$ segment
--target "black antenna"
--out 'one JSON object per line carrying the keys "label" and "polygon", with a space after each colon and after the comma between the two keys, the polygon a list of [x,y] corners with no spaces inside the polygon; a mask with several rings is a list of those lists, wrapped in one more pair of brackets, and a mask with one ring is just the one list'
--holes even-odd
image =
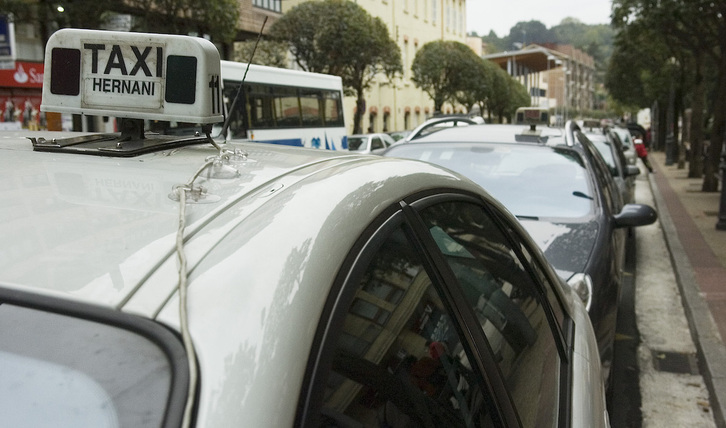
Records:
{"label": "black antenna", "polygon": [[247,63],[247,66],[241,83],[239,87],[232,103],[230,107],[225,121],[221,130],[220,134],[225,140],[230,123],[233,110],[234,111],[243,88],[249,68],[259,43],[265,26],[268,18],[266,15],[263,22],[255,44],[253,50]]}

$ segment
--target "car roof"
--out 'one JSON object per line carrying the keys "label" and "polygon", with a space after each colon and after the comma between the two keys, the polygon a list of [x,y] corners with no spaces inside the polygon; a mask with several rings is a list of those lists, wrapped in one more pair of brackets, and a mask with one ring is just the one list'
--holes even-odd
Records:
{"label": "car roof", "polygon": [[471,143],[500,143],[504,144],[525,143],[555,145],[564,143],[564,129],[541,126],[536,127],[533,134],[529,125],[487,124],[472,124],[474,125],[441,128],[436,131],[416,139],[397,142],[393,147],[403,144],[414,144],[448,142]]}
{"label": "car roof", "polygon": [[[153,280],[163,266],[172,265],[180,205],[173,197],[174,187],[187,183],[195,172],[217,150],[210,146],[192,146],[127,158],[36,152],[25,135],[41,135],[50,140],[61,133],[0,132],[0,181],[6,183],[0,193],[4,208],[0,213],[0,234],[6,242],[17,243],[3,247],[4,257],[0,258],[0,285],[38,293],[67,297],[109,307],[120,308],[138,303],[134,310],[153,316],[174,292],[174,281],[157,287]],[[270,210],[270,217],[288,215],[285,203],[300,188],[325,189],[332,202],[342,203],[346,196],[361,194],[360,205],[367,204],[364,187],[380,180],[397,181],[401,193],[463,181],[442,169],[416,162],[358,156],[350,153],[246,143],[225,145],[245,156],[228,170],[239,172],[219,179],[201,179],[208,195],[186,209],[190,247],[200,260],[225,238],[222,231],[245,224],[256,210]],[[329,204],[312,204],[305,217],[322,218],[335,208]],[[357,237],[355,214],[348,213],[349,220],[339,220]],[[375,207],[394,193],[377,190]],[[418,181],[402,176],[400,171],[408,171]],[[360,176],[366,170],[369,177]]]}

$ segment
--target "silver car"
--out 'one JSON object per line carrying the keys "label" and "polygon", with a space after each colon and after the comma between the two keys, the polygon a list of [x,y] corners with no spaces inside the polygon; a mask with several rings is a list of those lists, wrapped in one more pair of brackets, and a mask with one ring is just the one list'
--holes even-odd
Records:
{"label": "silver car", "polygon": [[635,177],[640,174],[640,170],[637,166],[628,163],[621,146],[615,139],[616,137],[611,133],[586,133],[587,138],[593,143],[602,157],[611,173],[623,200],[625,204],[635,202]]}
{"label": "silver car", "polygon": [[359,153],[379,154],[390,146],[395,143],[395,140],[389,135],[385,133],[374,133],[370,134],[355,134],[347,137],[348,147],[348,151]]}
{"label": "silver car", "polygon": [[638,157],[632,137],[630,133],[627,128],[615,126],[608,129],[614,136],[621,145],[628,165],[636,166],[637,164]]}

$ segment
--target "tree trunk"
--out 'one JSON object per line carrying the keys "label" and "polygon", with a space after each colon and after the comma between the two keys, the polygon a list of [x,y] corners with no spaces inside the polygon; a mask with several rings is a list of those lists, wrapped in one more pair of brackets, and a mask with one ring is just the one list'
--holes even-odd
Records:
{"label": "tree trunk", "polygon": [[683,111],[683,97],[681,88],[683,87],[683,81],[679,82],[679,87],[676,91],[676,96],[674,102],[673,132],[674,134],[674,151],[673,156],[674,160],[677,164],[677,169],[685,169],[685,156],[681,156],[683,143],[683,136],[681,130],[679,118],[685,118]]}
{"label": "tree trunk", "polygon": [[718,82],[716,96],[714,100],[713,128],[711,133],[710,144],[708,150],[708,157],[704,165],[704,179],[702,191],[707,192],[717,192],[719,180],[718,174],[724,135],[726,132],[726,53],[722,53],[719,59]]}
{"label": "tree trunk", "polygon": [[693,91],[693,99],[691,107],[692,113],[690,123],[690,145],[689,168],[688,178],[701,178],[703,174],[703,127],[704,119],[703,114],[705,106],[705,94],[703,72],[703,67],[704,55],[700,52],[694,52],[695,56],[695,79]]}
{"label": "tree trunk", "polygon": [[354,116],[354,121],[353,134],[362,134],[362,126],[361,124],[362,118],[365,112],[366,104],[362,91],[358,91],[358,94]]}
{"label": "tree trunk", "polygon": [[[655,145],[655,149],[661,151],[666,150],[666,138],[668,131],[667,115],[668,109],[666,108],[658,108],[658,118],[656,140]],[[659,103],[659,106],[661,106],[665,103]],[[664,104],[667,105],[667,103]]]}

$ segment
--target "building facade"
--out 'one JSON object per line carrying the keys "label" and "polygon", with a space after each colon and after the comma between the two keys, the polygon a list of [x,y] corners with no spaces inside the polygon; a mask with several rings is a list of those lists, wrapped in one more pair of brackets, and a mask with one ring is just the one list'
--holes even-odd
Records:
{"label": "building facade", "polygon": [[595,105],[595,63],[592,57],[570,45],[549,44],[537,45],[531,44],[519,50],[486,55],[482,58],[495,62],[526,87],[530,94],[532,106],[551,109],[554,117],[562,121],[572,118],[576,113],[594,109]]}

